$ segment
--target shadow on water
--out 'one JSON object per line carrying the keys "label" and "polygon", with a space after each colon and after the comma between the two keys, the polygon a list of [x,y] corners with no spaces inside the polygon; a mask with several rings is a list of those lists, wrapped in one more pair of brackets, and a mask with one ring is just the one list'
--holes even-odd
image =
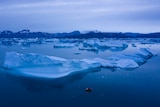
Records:
{"label": "shadow on water", "polygon": [[59,91],[59,89],[63,89],[65,86],[74,82],[82,79],[89,73],[99,72],[101,69],[102,68],[98,68],[83,70],[84,71],[73,72],[66,76],[55,78],[47,78],[31,76],[26,75],[19,73],[15,73],[18,71],[11,69],[6,69],[5,67],[4,72],[6,77],[11,80],[21,85],[27,89],[28,91],[35,92],[50,91],[58,89]]}

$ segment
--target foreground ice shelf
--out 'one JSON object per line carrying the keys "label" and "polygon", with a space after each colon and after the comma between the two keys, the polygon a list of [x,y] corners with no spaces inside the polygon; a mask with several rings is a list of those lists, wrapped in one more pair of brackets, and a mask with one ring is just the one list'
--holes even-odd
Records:
{"label": "foreground ice shelf", "polygon": [[82,60],[74,59],[68,60],[66,59],[53,56],[50,56],[38,54],[36,53],[22,54],[14,52],[7,52],[6,55],[4,63],[4,67],[9,69],[13,69],[14,70],[21,75],[31,76],[35,77],[52,78],[58,78],[66,76],[72,74],[72,73],[81,72],[92,69],[97,68],[103,67],[112,68],[120,68],[125,69],[136,68],[138,67],[152,57],[156,55],[156,53],[150,49],[146,48],[142,48],[133,54],[126,54],[114,55],[111,57],[104,59],[100,58],[88,59],[80,59]]}

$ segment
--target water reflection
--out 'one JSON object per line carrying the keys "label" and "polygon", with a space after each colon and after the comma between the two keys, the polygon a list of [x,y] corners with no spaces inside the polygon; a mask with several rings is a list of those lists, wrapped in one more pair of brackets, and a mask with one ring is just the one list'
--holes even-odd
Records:
{"label": "water reflection", "polygon": [[6,77],[12,81],[13,81],[21,85],[27,89],[29,91],[35,92],[50,91],[56,89],[61,89],[65,87],[65,86],[74,82],[82,79],[89,73],[97,72],[101,70],[100,68],[93,68],[95,69],[90,69],[78,72],[74,72],[66,76],[57,78],[45,78],[25,75],[21,73],[19,73],[15,70],[11,69],[4,69],[4,70]]}

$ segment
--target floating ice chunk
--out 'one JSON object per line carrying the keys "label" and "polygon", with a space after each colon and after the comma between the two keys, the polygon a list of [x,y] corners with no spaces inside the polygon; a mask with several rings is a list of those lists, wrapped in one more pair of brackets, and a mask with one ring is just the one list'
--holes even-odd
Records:
{"label": "floating ice chunk", "polygon": [[97,53],[99,50],[97,47],[79,47],[79,50],[85,50],[95,52]]}
{"label": "floating ice chunk", "polygon": [[58,78],[69,75],[72,73],[80,72],[85,71],[91,69],[102,67],[113,68],[121,68],[125,69],[132,68],[136,68],[138,67],[145,62],[150,58],[155,55],[155,52],[150,50],[150,49],[145,48],[141,48],[139,51],[134,54],[130,55],[126,55],[122,54],[123,55],[117,55],[110,57],[106,59],[97,58],[89,59],[80,59],[82,60],[74,59],[68,60],[66,59],[53,56],[50,56],[33,53],[25,54],[21,54],[14,52],[10,52],[6,53],[5,61],[3,66],[9,68],[19,71],[20,74],[25,75],[42,77],[49,78]]}
{"label": "floating ice chunk", "polygon": [[117,52],[115,51],[121,51],[127,48],[128,47],[127,43],[120,41],[101,41],[98,39],[89,39],[84,41],[82,46],[78,48],[81,50],[94,51],[102,51],[109,50],[115,52],[113,51]]}
{"label": "floating ice chunk", "polygon": [[56,43],[56,45],[55,43],[53,47],[56,48],[71,48],[75,47],[75,44],[71,43]]}
{"label": "floating ice chunk", "polygon": [[57,41],[54,41],[54,43],[53,47],[56,48],[73,48],[79,45],[79,42],[82,40],[76,39],[57,39]]}
{"label": "floating ice chunk", "polygon": [[101,42],[99,45],[101,46],[99,47],[106,48],[104,47],[114,49],[120,48],[124,48],[123,49],[128,47],[128,45],[126,43],[118,41],[112,41],[108,42]]}

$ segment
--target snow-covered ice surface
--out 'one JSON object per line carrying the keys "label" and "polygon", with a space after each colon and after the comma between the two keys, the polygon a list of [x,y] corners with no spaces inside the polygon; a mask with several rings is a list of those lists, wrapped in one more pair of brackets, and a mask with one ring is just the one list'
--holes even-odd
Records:
{"label": "snow-covered ice surface", "polygon": [[49,56],[40,54],[32,53],[26,54],[22,54],[14,52],[7,52],[5,58],[4,64],[3,66],[7,68],[16,70],[18,73],[29,76],[41,77],[48,78],[58,78],[63,77],[69,75],[73,73],[86,71],[87,70],[96,68],[101,67],[112,68],[131,69],[139,67],[139,66],[147,61],[147,60],[156,55],[156,52],[148,48],[142,48],[133,54],[134,55],[127,54],[111,55],[113,56],[104,59],[100,58],[86,59],[66,59],[53,56]]}

